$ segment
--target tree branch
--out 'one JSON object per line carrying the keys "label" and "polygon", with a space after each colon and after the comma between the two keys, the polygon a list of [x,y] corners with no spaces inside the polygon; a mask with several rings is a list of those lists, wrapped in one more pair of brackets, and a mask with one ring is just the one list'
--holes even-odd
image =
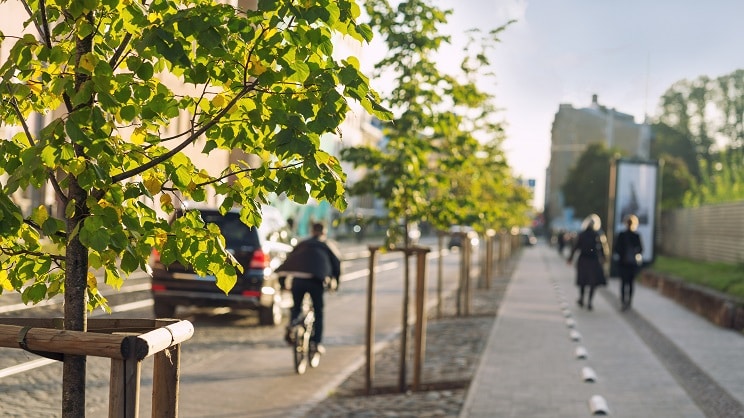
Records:
{"label": "tree branch", "polygon": [[40,6],[40,10],[42,18],[43,33],[41,33],[42,37],[43,37],[48,48],[52,48],[52,43],[50,35],[51,31],[49,25],[48,18],[46,14],[46,4],[45,0],[40,0],[39,2]]}
{"label": "tree branch", "polygon": [[[21,0],[21,3],[31,19],[32,19],[37,31],[48,47],[51,47],[51,44],[48,33],[48,26],[45,24],[43,28],[33,17],[33,11],[30,6],[26,0]],[[39,8],[42,14],[42,24],[44,24],[46,20],[45,5],[44,0],[40,0],[39,4]]]}
{"label": "tree branch", "polygon": [[[42,233],[42,229],[39,225],[32,221],[28,219],[24,219],[25,224],[30,226],[34,229]],[[54,236],[65,239],[67,238],[67,234],[60,231],[57,231],[54,235]]]}
{"label": "tree branch", "polygon": [[5,255],[10,256],[26,255],[40,257],[48,257],[54,261],[59,266],[59,262],[63,262],[66,261],[65,257],[52,254],[34,251],[22,250],[24,251],[13,251],[8,249],[2,248],[0,252]]}
{"label": "tree branch", "polygon": [[[35,146],[36,145],[27,123],[14,98],[11,98],[9,101],[20,122],[28,141],[31,146]],[[57,181],[56,177],[51,169],[47,169],[47,173],[49,180],[60,199],[66,204],[68,200]]]}
{"label": "tree branch", "polygon": [[[119,59],[125,55],[124,52],[129,45],[132,38],[132,33],[127,33],[122,40],[119,46],[114,53],[109,61],[109,64],[113,70],[120,65]],[[142,6],[145,7],[147,6],[147,1],[142,1]]]}
{"label": "tree branch", "polygon": [[[243,169],[235,171],[231,171],[221,176],[202,183],[194,184],[198,187],[201,187],[217,183],[231,176],[242,173],[250,172],[255,170],[255,168],[248,167]],[[269,170],[275,171],[280,170],[301,166],[304,161],[299,161],[285,166],[269,168]],[[163,187],[160,189],[167,191],[173,192],[177,192],[179,189],[172,187]]]}
{"label": "tree branch", "polygon": [[149,169],[158,165],[171,158],[196,140],[204,133],[219,122],[240,99],[255,88],[256,81],[253,81],[252,83],[245,85],[241,91],[211,120],[193,133],[180,144],[170,151],[138,167],[112,177],[111,182],[117,183],[138,175]]}

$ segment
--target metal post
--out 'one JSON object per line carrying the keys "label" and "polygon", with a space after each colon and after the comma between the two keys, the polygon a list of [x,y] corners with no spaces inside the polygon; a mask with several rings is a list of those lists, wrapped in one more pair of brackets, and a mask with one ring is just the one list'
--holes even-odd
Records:
{"label": "metal post", "polygon": [[374,339],[374,305],[375,299],[374,276],[375,259],[376,255],[377,247],[370,246],[369,271],[367,291],[367,306],[366,329],[366,347],[365,390],[367,395],[371,394],[373,378],[374,378],[374,357],[373,353]]}

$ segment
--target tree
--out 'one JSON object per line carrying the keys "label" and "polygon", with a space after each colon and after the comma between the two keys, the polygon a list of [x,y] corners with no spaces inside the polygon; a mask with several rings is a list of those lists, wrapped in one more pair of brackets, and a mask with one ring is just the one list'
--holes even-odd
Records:
{"label": "tree", "polygon": [[595,213],[605,220],[608,214],[609,182],[610,170],[612,159],[621,151],[608,149],[602,142],[588,145],[568,174],[566,181],[562,187],[566,206],[573,207],[575,211],[575,216],[582,218]]}
{"label": "tree", "polygon": [[692,82],[685,80],[674,83],[661,97],[661,113],[659,117],[659,121],[689,139],[694,144],[697,157],[710,162],[713,142],[710,137],[709,120],[706,116],[706,100],[709,95],[707,88],[709,81],[707,76]]}
{"label": "tree", "polygon": [[738,155],[740,154],[738,149],[727,149],[716,154],[716,161],[710,169],[704,164],[703,177],[700,182],[695,183],[685,194],[684,205],[689,207],[710,204],[738,201],[744,200],[744,163]]}
{"label": "tree", "polygon": [[[224,249],[224,239],[218,230],[192,214],[171,225],[147,201],[170,214],[182,199],[205,201],[209,195],[221,196],[223,211],[240,204],[242,221],[251,226],[260,222],[259,206],[273,193],[284,193],[302,204],[311,196],[344,207],[344,175],[336,158],[319,149],[319,137],[336,130],[348,110],[347,100],[355,100],[382,119],[387,118],[353,56],[338,61],[332,57],[334,33],[368,42],[373,34],[367,25],[356,23],[361,11],[354,0],[324,1],[259,1],[257,10],[243,10],[205,0],[158,0],[151,2],[88,1],[54,2],[22,0],[29,16],[25,24],[37,34],[0,34],[4,49],[9,42],[9,58],[0,68],[0,124],[21,127],[19,133],[0,142],[0,174],[8,175],[0,194],[0,284],[4,291],[19,291],[27,304],[64,293],[64,328],[85,332],[88,310],[106,306],[92,269],[104,269],[106,284],[118,288],[130,272],[147,268],[146,261],[152,248],[159,250],[163,261],[191,264],[199,274],[215,274],[218,287],[226,291],[234,285],[240,266]],[[85,358],[66,355],[63,370],[63,417],[85,416]],[[21,190],[49,183],[63,209],[58,217],[41,205],[26,216],[10,196]],[[244,155],[224,167],[199,166],[184,153],[189,147],[202,154],[238,151],[256,156],[259,162],[252,165]],[[34,113],[44,115],[45,125],[37,130],[26,122]],[[174,132],[179,116],[188,115],[184,128]],[[52,242],[51,252],[41,245],[44,238]]]}
{"label": "tree", "polygon": [[[394,77],[391,95],[383,103],[395,113],[394,121],[384,127],[385,143],[383,148],[355,147],[342,150],[342,158],[368,170],[363,178],[349,189],[354,194],[371,194],[384,199],[391,225],[397,225],[399,221],[431,221],[436,228],[445,229],[452,224],[481,221],[497,216],[485,216],[490,210],[503,210],[500,204],[509,200],[483,201],[487,188],[496,193],[504,192],[505,179],[509,174],[498,147],[503,133],[500,123],[493,121],[494,107],[491,96],[478,88],[475,80],[489,64],[485,54],[505,25],[476,40],[474,31],[461,67],[462,73],[460,79],[441,72],[435,57],[441,45],[449,40],[439,29],[452,11],[439,9],[426,0],[401,1],[394,9],[387,0],[370,0],[365,3],[371,27],[380,33],[388,49],[388,54],[375,67],[378,72]],[[495,146],[484,147],[475,136],[479,133]]]}
{"label": "tree", "polygon": [[431,188],[432,178],[426,175],[430,156],[434,151],[431,132],[425,132],[435,125],[436,107],[441,104],[448,84],[444,75],[439,72],[433,58],[440,45],[449,38],[439,34],[438,26],[446,22],[446,16],[450,13],[432,6],[426,0],[416,0],[400,2],[395,10],[386,0],[374,0],[364,2],[371,27],[379,32],[388,48],[388,56],[374,66],[378,72],[387,72],[396,76],[392,93],[385,102],[395,113],[395,123],[384,127],[386,139],[383,149],[378,150],[364,147],[349,148],[342,151],[342,158],[351,162],[357,167],[363,166],[369,169],[365,178],[351,187],[350,192],[362,194],[370,193],[385,200],[392,232],[401,219],[407,226],[408,220],[419,220],[423,218],[427,200],[427,191]]}
{"label": "tree", "polygon": [[695,205],[707,202],[720,202],[740,199],[738,182],[741,175],[741,162],[744,156],[744,70],[737,70],[713,79],[706,76],[701,76],[692,81],[682,80],[672,85],[661,98],[661,111],[655,128],[657,140],[653,150],[658,154],[666,153],[683,159],[696,180],[685,199],[685,205]]}
{"label": "tree", "polygon": [[664,123],[659,122],[652,125],[653,136],[653,140],[651,144],[651,150],[650,154],[652,158],[658,159],[665,155],[680,159],[686,166],[688,172],[698,181],[701,177],[698,156],[695,145],[691,140],[690,136]]}
{"label": "tree", "polygon": [[661,209],[665,210],[678,208],[684,206],[685,200],[689,195],[689,191],[697,184],[694,178],[688,170],[687,166],[682,158],[662,154],[659,158],[663,161],[661,183]]}

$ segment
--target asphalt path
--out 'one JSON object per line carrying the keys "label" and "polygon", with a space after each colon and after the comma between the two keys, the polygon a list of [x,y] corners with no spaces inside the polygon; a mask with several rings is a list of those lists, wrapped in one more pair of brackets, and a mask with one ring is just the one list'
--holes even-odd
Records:
{"label": "asphalt path", "polygon": [[[369,260],[363,252],[345,256],[340,292],[326,296],[326,330],[324,340],[327,350],[319,367],[301,376],[295,374],[292,365],[292,353],[283,340],[283,325],[276,327],[260,327],[254,314],[223,309],[180,309],[176,316],[193,322],[195,329],[194,337],[182,344],[179,413],[180,417],[273,417],[302,416],[316,402],[322,399],[353,371],[364,364],[367,288]],[[0,349],[0,415],[11,417],[59,417],[61,394],[61,364],[17,349]],[[403,253],[380,254],[375,267],[375,340],[379,349],[398,333],[402,324]],[[116,317],[152,318],[152,309],[148,281],[143,277],[132,277],[121,291],[107,294]],[[89,358],[87,367],[86,406],[88,416],[106,416],[108,411],[109,360],[100,358]],[[61,316],[61,301],[57,299],[30,309],[9,293],[0,297],[0,315],[25,316]],[[457,286],[460,257],[444,251],[442,263],[445,294]],[[142,365],[140,416],[150,416],[150,403],[152,362],[148,359]],[[429,305],[436,301],[436,278],[438,274],[438,251],[431,251],[427,257],[427,297]],[[413,292],[415,288],[415,263],[411,257],[410,266],[411,313],[408,318],[413,319]],[[346,251],[359,251],[358,247],[347,247]]]}

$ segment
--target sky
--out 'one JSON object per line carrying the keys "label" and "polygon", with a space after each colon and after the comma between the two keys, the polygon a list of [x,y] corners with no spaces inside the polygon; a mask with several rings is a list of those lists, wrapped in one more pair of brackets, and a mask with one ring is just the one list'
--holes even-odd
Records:
{"label": "sky", "polygon": [[[703,75],[717,77],[744,67],[744,1],[737,0],[450,0],[439,0],[436,5],[454,11],[442,32],[452,36],[452,45],[442,50],[444,56],[457,55],[465,43],[464,31],[473,27],[486,31],[502,25],[511,19],[517,20],[500,35],[501,42],[489,56],[497,79],[480,87],[495,94],[496,104],[503,109],[507,138],[503,146],[516,175],[536,180],[534,207],[542,209],[544,201],[545,171],[549,163],[552,122],[561,102],[571,104],[576,108],[589,107],[593,93],[597,95],[600,104],[634,116],[637,123],[643,122],[644,113],[655,117],[659,98],[672,84],[683,79],[691,80]],[[442,59],[443,63],[459,64],[459,59]]]}

